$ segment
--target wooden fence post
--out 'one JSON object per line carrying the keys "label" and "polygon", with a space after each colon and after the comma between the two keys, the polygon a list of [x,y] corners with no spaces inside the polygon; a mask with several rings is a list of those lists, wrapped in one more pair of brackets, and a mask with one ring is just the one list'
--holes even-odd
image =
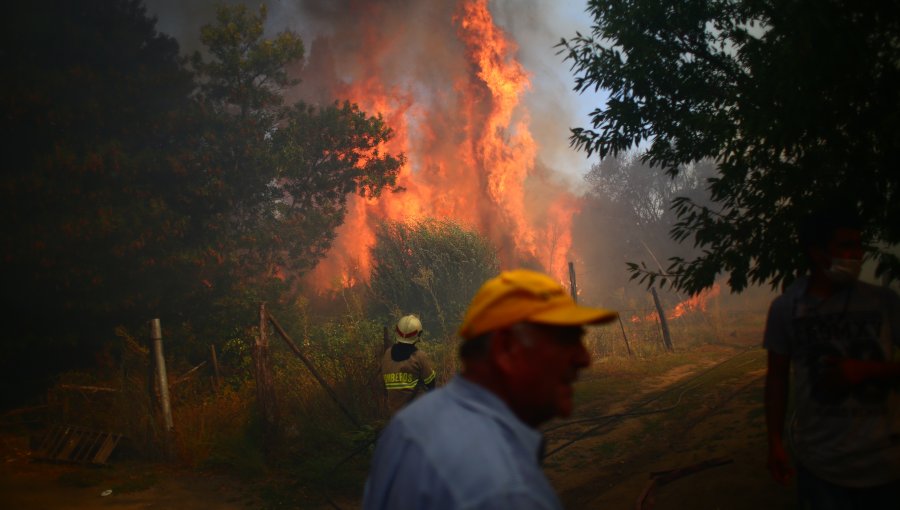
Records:
{"label": "wooden fence post", "polygon": [[570,291],[572,299],[577,303],[578,302],[577,291],[576,276],[573,262],[570,261],[568,264],[570,285]]}
{"label": "wooden fence post", "polygon": [[261,308],[261,313],[265,313],[271,323],[282,338],[292,351],[296,354],[318,382],[322,386],[344,414],[357,428],[361,427],[360,422],[353,416],[341,402],[334,391],[319,373],[311,362],[301,351],[276,319]]}
{"label": "wooden fence post", "polygon": [[623,335],[623,337],[627,350],[629,356],[632,357],[634,356],[632,349],[630,348],[630,344],[627,336],[625,331],[623,323],[619,314],[617,314],[617,318]]}
{"label": "wooden fence post", "polygon": [[269,357],[269,346],[267,330],[267,316],[266,305],[263,301],[259,308],[259,330],[254,351],[255,371],[255,379],[257,387],[257,399],[263,421],[264,444],[267,450],[272,446],[277,434],[277,412],[276,399]]}
{"label": "wooden fence post", "polygon": [[654,287],[651,287],[651,293],[654,301],[661,327],[662,327],[664,345],[668,352],[674,352],[674,348],[672,343],[667,321],[663,307],[662,307],[656,291]]}
{"label": "wooden fence post", "polygon": [[154,363],[156,370],[156,379],[160,402],[163,414],[165,429],[164,433],[166,454],[171,456],[172,440],[172,432],[174,428],[170,402],[169,389],[166,367],[163,350],[160,320],[156,318],[150,321],[151,339]]}
{"label": "wooden fence post", "polygon": [[210,344],[211,358],[214,373],[213,378],[213,388],[216,393],[219,391],[219,387],[221,383],[219,364],[218,365],[216,349],[214,344]]}

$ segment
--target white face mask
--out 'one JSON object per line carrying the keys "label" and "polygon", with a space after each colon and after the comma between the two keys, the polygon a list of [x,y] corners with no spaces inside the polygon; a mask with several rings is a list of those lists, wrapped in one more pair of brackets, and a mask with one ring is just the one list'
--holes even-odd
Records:
{"label": "white face mask", "polygon": [[861,270],[862,261],[858,259],[852,259],[832,258],[830,268],[825,272],[827,276],[832,282],[840,284],[848,284],[857,280]]}

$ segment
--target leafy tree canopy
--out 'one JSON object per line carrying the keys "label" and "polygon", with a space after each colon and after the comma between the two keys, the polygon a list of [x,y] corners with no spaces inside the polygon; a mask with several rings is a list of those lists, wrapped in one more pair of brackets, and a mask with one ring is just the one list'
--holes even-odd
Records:
{"label": "leafy tree canopy", "polygon": [[286,64],[303,59],[304,50],[302,40],[293,32],[283,31],[273,39],[263,39],[263,32],[267,11],[265,5],[260,5],[258,14],[254,14],[244,4],[232,7],[220,6],[217,10],[216,23],[201,28],[201,41],[207,48],[213,59],[205,62],[199,51],[192,56],[192,65],[202,78],[202,90],[214,103],[238,106],[242,114],[282,105],[280,93],[283,88],[298,84],[297,80],[290,79],[285,68]]}
{"label": "leafy tree canopy", "polygon": [[382,147],[394,134],[380,117],[369,116],[348,102],[317,107],[301,104],[283,105],[282,91],[293,84],[285,69],[303,56],[302,40],[289,31],[264,39],[265,8],[255,14],[241,6],[219,8],[217,21],[201,31],[209,60],[194,55],[189,68],[174,39],[159,33],[139,0],[92,2],[53,0],[48,4],[18,3],[9,7],[3,29],[9,43],[4,48],[2,133],[8,147],[0,174],[0,211],[3,221],[2,304],[12,318],[8,340],[0,344],[0,367],[14,379],[25,375],[37,379],[65,366],[87,361],[118,324],[141,329],[148,318],[161,317],[168,336],[179,331],[181,339],[169,352],[182,355],[194,347],[205,353],[209,343],[232,337],[254,323],[258,301],[287,306],[298,289],[299,276],[321,259],[344,217],[348,193],[374,196],[393,184],[404,156],[387,153]]}
{"label": "leafy tree canopy", "polygon": [[720,273],[727,272],[731,288],[738,291],[753,283],[784,284],[806,268],[803,255],[786,240],[795,237],[795,225],[804,214],[838,199],[855,204],[868,227],[864,233],[870,256],[878,260],[878,271],[895,280],[900,274],[900,260],[886,250],[900,241],[900,175],[896,148],[900,142],[900,17],[897,4],[846,1],[766,0],[665,2],[593,0],[587,10],[594,19],[590,34],[561,40],[560,49],[572,66],[578,91],[603,88],[610,93],[608,104],[591,112],[591,127],[572,129],[572,146],[602,158],[638,146],[647,147],[641,158],[675,176],[683,165],[708,158],[715,161],[719,171],[708,183],[712,206],[702,205],[687,197],[673,203],[679,220],[671,234],[679,242],[690,238],[703,254],[689,260],[674,256],[664,273],[633,265],[633,276],[649,283],[660,281],[693,293],[711,285]]}
{"label": "leafy tree canopy", "polygon": [[16,42],[6,54],[3,81],[3,136],[9,148],[2,162],[4,278],[3,303],[12,310],[23,308],[23,317],[44,306],[43,313],[55,314],[61,309],[87,311],[127,310],[136,300],[148,305],[160,266],[176,273],[177,257],[162,259],[158,249],[181,235],[186,225],[161,197],[169,193],[175,177],[165,157],[180,151],[174,137],[177,112],[190,110],[191,77],[178,60],[178,44],[172,39],[157,32],[138,1],[85,4],[63,0],[55,2],[52,17],[40,6],[16,4],[5,33]]}
{"label": "leafy tree canopy", "polygon": [[283,126],[275,132],[273,139],[277,151],[276,162],[278,190],[283,196],[276,209],[277,219],[273,232],[278,246],[276,265],[292,274],[301,274],[316,264],[326,253],[335,237],[335,229],[345,220],[347,195],[354,194],[369,197],[379,196],[384,188],[393,186],[398,172],[406,157],[383,152],[382,145],[393,137],[393,132],[380,117],[368,116],[353,103],[336,103],[323,107],[315,107],[299,102],[284,113]]}
{"label": "leafy tree canopy", "polygon": [[376,240],[372,250],[373,266],[370,285],[382,311],[395,320],[406,314],[412,313],[419,316],[426,330],[444,338],[453,336],[472,297],[481,285],[500,271],[495,249],[485,237],[449,221],[427,219],[414,223],[385,222],[376,231]]}
{"label": "leafy tree canopy", "polygon": [[209,62],[196,52],[191,65],[197,70],[201,84],[200,101],[220,125],[199,134],[197,145],[204,150],[204,165],[223,186],[222,219],[228,228],[242,233],[227,249],[236,270],[242,274],[241,283],[259,286],[274,285],[278,294],[299,287],[299,278],[322,258],[334,239],[334,229],[344,221],[347,195],[353,193],[376,197],[385,186],[392,187],[405,157],[384,152],[383,146],[394,134],[380,117],[369,116],[348,102],[318,107],[300,103],[283,105],[281,90],[297,83],[286,75],[286,66],[302,58],[303,42],[289,30],[270,40],[262,38],[266,15],[264,6],[255,14],[241,5],[233,7],[222,6],[217,9],[217,23],[203,27],[201,41],[208,46]]}
{"label": "leafy tree canopy", "polygon": [[0,344],[0,367],[7,376],[0,394],[5,399],[21,398],[40,385],[43,379],[61,368],[87,362],[116,324],[137,322],[136,307],[141,306],[143,321],[156,314],[163,295],[188,297],[196,265],[173,247],[186,232],[187,222],[166,204],[177,176],[167,159],[181,150],[176,136],[179,112],[191,111],[192,75],[182,67],[175,40],[158,33],[139,1],[91,2],[56,0],[49,5],[20,2],[8,7],[3,23],[5,38],[0,125],[6,149],[0,173],[3,263],[0,267],[0,300],[8,318],[5,337]]}

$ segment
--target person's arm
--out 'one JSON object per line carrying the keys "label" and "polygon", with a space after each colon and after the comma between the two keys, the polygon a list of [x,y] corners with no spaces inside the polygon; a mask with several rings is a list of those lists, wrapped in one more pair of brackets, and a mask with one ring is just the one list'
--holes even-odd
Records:
{"label": "person's arm", "polygon": [[788,401],[788,386],[790,367],[790,360],[789,356],[769,350],[768,355],[765,389],[765,406],[768,435],[768,467],[774,480],[779,483],[785,485],[789,482],[794,472],[783,442],[783,433]]}
{"label": "person's arm", "polygon": [[889,336],[890,341],[886,347],[886,360],[862,360],[849,358],[831,357],[825,359],[826,367],[825,377],[828,383],[839,385],[855,385],[870,381],[881,381],[895,383],[900,382],[900,361],[892,361],[897,359],[892,354],[891,349],[900,349],[900,296],[891,290],[882,288],[883,295],[882,300],[885,307],[882,313],[883,319],[880,334]]}
{"label": "person's arm", "polygon": [[422,382],[427,392],[435,388],[436,384],[436,372],[430,360],[427,356],[423,356],[422,365]]}
{"label": "person's arm", "polygon": [[869,381],[895,381],[900,380],[900,362],[871,360],[862,360],[847,358],[830,357],[825,360],[827,365],[826,377],[831,377],[835,382],[854,385]]}
{"label": "person's arm", "polygon": [[424,351],[418,350],[415,354],[415,366],[418,373],[419,383],[426,392],[434,389],[436,385],[436,372],[430,359],[430,358]]}

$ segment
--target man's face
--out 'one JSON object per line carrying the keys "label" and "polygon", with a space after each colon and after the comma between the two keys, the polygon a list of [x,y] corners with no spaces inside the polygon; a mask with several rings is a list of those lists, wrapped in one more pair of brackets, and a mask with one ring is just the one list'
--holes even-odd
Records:
{"label": "man's face", "polygon": [[823,275],[834,284],[841,286],[847,285],[855,281],[862,263],[863,252],[862,237],[859,230],[848,228],[838,228],[831,236],[827,243],[823,246],[810,246],[809,252],[813,265],[813,271]]}
{"label": "man's face", "polygon": [[812,246],[809,252],[813,262],[813,266],[820,271],[826,273],[831,269],[835,260],[845,260],[860,261],[864,253],[862,243],[860,230],[848,228],[837,228],[825,246]]}
{"label": "man's face", "polygon": [[584,328],[579,326],[573,327],[552,326],[529,323],[521,323],[509,328],[519,346],[512,361],[509,379],[513,408],[526,423],[536,426],[556,416],[568,417],[573,411],[573,386],[579,370],[589,366],[591,359],[583,343]]}
{"label": "man's face", "polygon": [[838,259],[861,260],[863,256],[863,250],[861,238],[861,231],[848,228],[838,228],[834,233],[827,246],[827,255],[833,259]]}

